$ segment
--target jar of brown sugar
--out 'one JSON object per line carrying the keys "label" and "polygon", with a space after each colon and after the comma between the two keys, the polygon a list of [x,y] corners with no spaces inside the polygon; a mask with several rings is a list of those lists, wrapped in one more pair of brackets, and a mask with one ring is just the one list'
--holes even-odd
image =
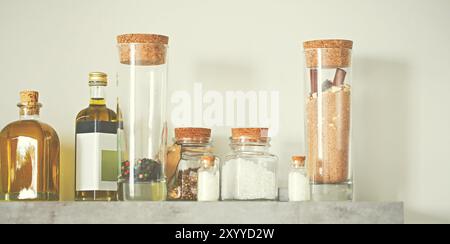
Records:
{"label": "jar of brown sugar", "polygon": [[351,65],[351,58],[353,42],[348,40],[315,40],[304,43],[306,82],[305,86],[306,90],[305,94],[307,162],[308,174],[311,181],[311,201],[336,201],[353,199],[353,189],[352,170],[350,158],[351,141],[350,137],[351,123],[351,92],[352,88]]}

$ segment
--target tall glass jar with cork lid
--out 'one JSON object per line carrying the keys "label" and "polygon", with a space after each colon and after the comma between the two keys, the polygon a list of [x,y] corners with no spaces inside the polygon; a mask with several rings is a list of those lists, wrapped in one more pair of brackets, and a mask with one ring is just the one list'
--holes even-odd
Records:
{"label": "tall glass jar with cork lid", "polygon": [[272,201],[278,199],[277,170],[278,164],[278,157],[269,152],[270,144],[270,140],[267,128],[237,128],[232,129],[231,146],[232,152],[226,156],[225,161],[222,167],[221,194],[222,200],[229,201],[237,200],[238,201],[246,201],[267,200]]}
{"label": "tall glass jar with cork lid", "polygon": [[351,61],[353,42],[348,40],[316,40],[304,42],[305,65],[305,74],[306,127],[307,163],[308,173],[311,183],[311,201],[348,201],[353,199],[353,182],[350,150],[351,146],[351,92],[352,88]]}
{"label": "tall glass jar with cork lid", "polygon": [[164,174],[164,166],[166,162],[167,131],[166,112],[166,93],[168,69],[167,58],[168,43],[169,37],[153,34],[125,34],[117,37],[120,63],[117,76],[118,92],[119,91],[117,112],[118,120],[118,148],[120,173],[119,178],[119,199],[127,201],[161,201],[166,199],[167,193],[166,178]]}

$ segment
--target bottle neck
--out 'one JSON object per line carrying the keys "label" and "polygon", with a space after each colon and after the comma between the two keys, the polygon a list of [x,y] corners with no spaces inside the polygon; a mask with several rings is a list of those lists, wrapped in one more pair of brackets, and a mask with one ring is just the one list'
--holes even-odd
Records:
{"label": "bottle neck", "polygon": [[39,120],[40,116],[40,111],[41,105],[39,104],[32,106],[28,106],[20,104],[17,106],[19,107],[20,115],[20,120]]}
{"label": "bottle neck", "polygon": [[90,89],[90,105],[95,106],[106,106],[105,93],[105,87],[103,86],[91,86]]}

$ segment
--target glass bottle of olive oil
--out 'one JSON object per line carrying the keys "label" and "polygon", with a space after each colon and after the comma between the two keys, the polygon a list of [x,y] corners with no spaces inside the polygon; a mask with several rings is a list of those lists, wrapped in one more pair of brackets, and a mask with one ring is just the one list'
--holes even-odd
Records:
{"label": "glass bottle of olive oil", "polygon": [[39,101],[39,93],[35,91],[24,91],[20,93],[20,102],[18,106],[20,110],[20,120],[10,124],[3,129],[0,134],[0,201],[58,201],[60,190],[60,144],[58,136],[54,129],[50,126],[39,121],[39,116],[42,105]]}
{"label": "glass bottle of olive oil", "polygon": [[93,72],[89,74],[90,97],[90,102],[89,107],[81,111],[76,118],[76,185],[75,200],[80,201],[117,201],[117,179],[118,175],[117,142],[117,117],[115,112],[107,108],[105,97],[105,88],[107,85],[107,74],[99,72]]}

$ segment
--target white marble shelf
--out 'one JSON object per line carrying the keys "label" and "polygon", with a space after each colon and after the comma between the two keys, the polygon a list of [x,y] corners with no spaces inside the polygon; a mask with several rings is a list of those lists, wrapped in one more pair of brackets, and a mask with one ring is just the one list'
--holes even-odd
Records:
{"label": "white marble shelf", "polygon": [[2,202],[0,206],[0,223],[49,224],[59,223],[66,224],[88,223],[86,224],[103,223],[109,224],[118,223],[174,224],[318,224],[325,223],[348,224],[402,224],[404,220],[404,211],[403,203],[369,203],[363,202],[353,203],[347,202],[299,203],[277,202],[222,202],[208,203],[186,202],[116,202],[112,203],[76,202],[67,202],[49,203],[45,202],[27,203],[12,203]]}

